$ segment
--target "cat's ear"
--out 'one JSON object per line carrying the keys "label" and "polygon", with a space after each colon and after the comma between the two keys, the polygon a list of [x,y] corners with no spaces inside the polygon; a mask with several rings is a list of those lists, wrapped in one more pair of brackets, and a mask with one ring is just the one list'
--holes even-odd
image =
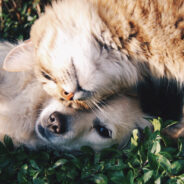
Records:
{"label": "cat's ear", "polygon": [[33,66],[34,62],[33,58],[34,54],[34,47],[32,42],[30,41],[32,40],[28,40],[24,42],[13,48],[8,54],[5,58],[4,62],[3,63],[3,69],[7,71],[13,72],[17,72],[21,71],[30,70]]}

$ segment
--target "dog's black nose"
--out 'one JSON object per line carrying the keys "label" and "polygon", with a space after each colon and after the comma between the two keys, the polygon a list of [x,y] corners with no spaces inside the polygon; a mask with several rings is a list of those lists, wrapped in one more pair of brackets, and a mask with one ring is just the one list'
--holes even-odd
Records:
{"label": "dog's black nose", "polygon": [[47,122],[47,126],[48,130],[54,133],[59,134],[63,134],[67,132],[67,116],[64,115],[58,112],[53,112],[49,117]]}

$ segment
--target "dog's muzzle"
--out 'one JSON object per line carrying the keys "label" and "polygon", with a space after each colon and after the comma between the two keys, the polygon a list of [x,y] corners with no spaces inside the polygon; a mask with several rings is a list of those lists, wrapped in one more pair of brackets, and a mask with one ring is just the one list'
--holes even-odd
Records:
{"label": "dog's muzzle", "polygon": [[58,135],[62,135],[66,134],[69,130],[69,116],[65,115],[62,114],[56,111],[57,112],[53,112],[45,122],[43,122],[43,125],[39,124],[37,128],[41,136],[47,139],[51,139],[50,138]]}

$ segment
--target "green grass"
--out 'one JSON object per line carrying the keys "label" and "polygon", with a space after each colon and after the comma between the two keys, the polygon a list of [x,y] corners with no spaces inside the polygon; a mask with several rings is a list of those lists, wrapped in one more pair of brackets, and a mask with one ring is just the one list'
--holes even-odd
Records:
{"label": "green grass", "polygon": [[147,128],[142,132],[141,138],[138,138],[137,134],[137,130],[134,130],[132,135],[131,142],[127,148],[119,151],[116,146],[106,149],[96,153],[89,147],[82,147],[80,152],[74,154],[54,151],[55,150],[48,150],[30,151],[23,147],[15,149],[10,138],[5,137],[4,144],[0,143],[0,183],[7,184],[19,183],[24,184],[34,183],[35,184],[44,184],[48,183],[53,184],[57,183],[68,184],[83,184],[91,183],[102,184],[110,183],[115,184],[141,184],[145,183],[156,184],[162,183],[167,184],[180,184],[184,183],[184,163],[183,140],[172,141],[160,134],[161,127],[164,123],[156,119],[152,121],[155,129],[153,133]]}
{"label": "green grass", "polygon": [[50,4],[51,0],[25,0],[27,1],[19,0],[2,0],[2,6],[0,2],[0,40],[3,39],[15,42],[15,41],[20,40],[24,40],[29,38],[29,34],[31,26],[41,13],[44,9],[45,4]]}

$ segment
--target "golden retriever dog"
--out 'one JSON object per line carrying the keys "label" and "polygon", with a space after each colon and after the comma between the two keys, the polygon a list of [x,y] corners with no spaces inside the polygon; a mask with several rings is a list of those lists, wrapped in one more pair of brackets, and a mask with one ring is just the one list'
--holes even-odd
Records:
{"label": "golden retriever dog", "polygon": [[[10,72],[4,71],[1,67],[0,74],[0,139],[3,139],[4,135],[8,135],[12,138],[15,145],[23,144],[32,149],[45,145],[60,150],[76,150],[85,145],[91,146],[95,150],[99,150],[114,144],[125,145],[131,135],[131,131],[135,128],[143,128],[150,125],[148,121],[144,119],[144,115],[139,106],[137,99],[126,96],[122,93],[120,93],[98,104],[98,108],[95,108],[90,111],[86,110],[81,111],[65,105],[60,101],[52,97],[48,96],[46,92],[42,88],[42,86],[36,78],[31,65],[23,72]],[[18,58],[20,63],[33,59],[33,53],[31,49],[21,48],[15,58]],[[9,43],[0,43],[0,62],[2,67],[4,59],[10,49],[18,49]],[[24,57],[19,58],[19,54],[21,54],[24,53]],[[16,67],[12,61],[12,67]]]}
{"label": "golden retriever dog", "polygon": [[144,128],[150,125],[148,121],[144,119],[144,116],[137,102],[137,100],[123,95],[117,95],[119,96],[113,97],[102,104],[99,108],[92,111],[77,111],[73,108],[64,106],[62,103],[56,100],[50,100],[46,105],[40,114],[37,120],[36,125],[36,132],[40,139],[42,139],[46,144],[56,148],[69,150],[73,149],[78,150],[82,146],[86,145],[91,147],[95,150],[99,150],[110,146],[114,144],[119,144],[120,147],[125,146],[130,137],[132,130],[136,128]]}

